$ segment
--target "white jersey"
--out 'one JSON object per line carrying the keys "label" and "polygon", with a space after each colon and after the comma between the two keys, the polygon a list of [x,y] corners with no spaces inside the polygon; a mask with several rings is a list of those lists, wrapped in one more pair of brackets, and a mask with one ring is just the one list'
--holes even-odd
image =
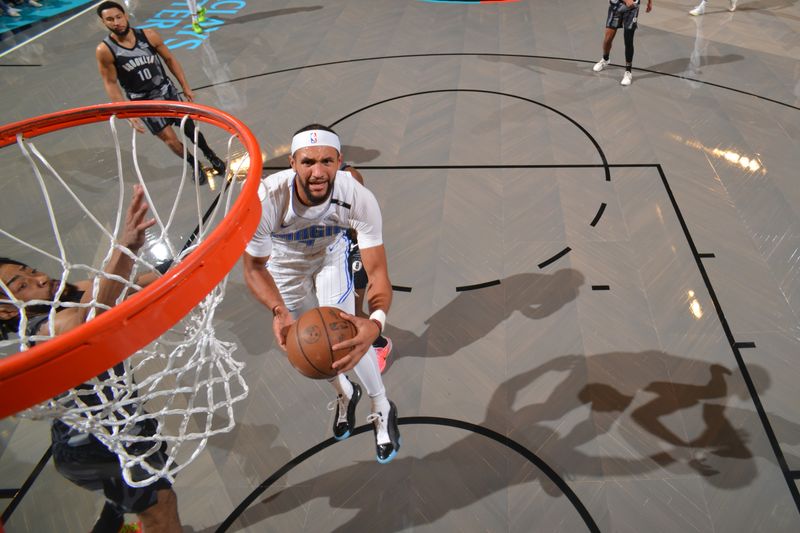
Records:
{"label": "white jersey", "polygon": [[262,216],[258,227],[245,251],[255,257],[269,257],[270,271],[286,266],[290,270],[298,271],[298,263],[316,259],[325,254],[338,240],[346,239],[346,232],[350,227],[357,231],[360,249],[382,245],[382,225],[379,205],[372,192],[356,181],[349,172],[337,171],[332,193],[324,204],[310,207],[303,205],[297,197],[294,185],[295,172],[291,168],[268,176],[260,184],[259,195],[262,205]]}

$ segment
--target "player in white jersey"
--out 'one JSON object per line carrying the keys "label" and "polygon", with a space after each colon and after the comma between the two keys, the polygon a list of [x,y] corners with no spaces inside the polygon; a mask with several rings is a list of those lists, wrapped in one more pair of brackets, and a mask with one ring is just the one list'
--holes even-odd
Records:
{"label": "player in white jersey", "polygon": [[206,9],[202,6],[198,8],[197,4],[197,0],[187,0],[187,4],[190,14],[191,14],[192,26],[194,32],[199,34],[203,33],[203,29],[200,25],[201,22],[205,22],[206,18]]}
{"label": "player in white jersey", "polygon": [[[292,140],[291,168],[271,175],[263,180],[259,192],[262,205],[261,221],[244,254],[244,274],[247,285],[259,301],[273,312],[273,333],[281,348],[286,350],[286,334],[290,325],[304,312],[317,306],[333,306],[343,310],[342,316],[355,325],[358,334],[352,339],[333,346],[334,350],[350,348],[350,352],[334,364],[339,374],[330,381],[337,392],[337,399],[328,407],[336,412],[333,425],[334,437],[340,440],[349,437],[355,425],[355,408],[361,396],[361,388],[346,377],[345,372],[353,369],[371,400],[371,413],[367,419],[373,422],[378,463],[387,463],[394,458],[400,446],[396,405],[387,398],[372,342],[381,334],[392,299],[392,291],[382,237],[382,221],[379,207],[374,195],[347,172],[339,171],[342,161],[339,137],[330,129],[318,124],[312,124],[298,131]],[[355,316],[353,281],[348,260],[350,227],[357,232],[361,251],[361,260],[369,278],[367,297],[370,314],[369,318]]]}

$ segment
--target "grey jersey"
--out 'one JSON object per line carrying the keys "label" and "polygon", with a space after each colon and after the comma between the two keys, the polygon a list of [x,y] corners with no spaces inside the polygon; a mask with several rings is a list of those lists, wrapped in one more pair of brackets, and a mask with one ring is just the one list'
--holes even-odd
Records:
{"label": "grey jersey", "polygon": [[135,45],[130,49],[120,45],[109,35],[103,41],[109,48],[113,56],[119,82],[130,100],[155,99],[163,99],[173,86],[155,49],[149,42],[142,29],[130,28],[136,39]]}

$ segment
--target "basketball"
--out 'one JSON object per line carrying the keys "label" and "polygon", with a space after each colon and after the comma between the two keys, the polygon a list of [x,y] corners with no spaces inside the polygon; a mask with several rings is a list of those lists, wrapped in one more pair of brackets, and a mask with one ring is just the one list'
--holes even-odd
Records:
{"label": "basketball", "polygon": [[286,347],[290,363],[304,376],[314,379],[328,379],[334,377],[337,372],[330,366],[336,361],[348,353],[348,349],[333,351],[331,346],[352,338],[356,335],[356,329],[353,324],[339,316],[341,310],[337,308],[324,306],[307,311],[291,326],[287,334]]}

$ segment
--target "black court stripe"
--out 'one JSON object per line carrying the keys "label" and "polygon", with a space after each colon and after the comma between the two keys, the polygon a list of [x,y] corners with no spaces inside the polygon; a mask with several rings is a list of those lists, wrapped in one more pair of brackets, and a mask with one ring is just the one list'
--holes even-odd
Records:
{"label": "black court stripe", "polygon": [[735,340],[731,329],[712,284],[687,225],[670,186],[663,168],[659,163],[656,167],[693,256],[697,267],[708,291],[716,312],[733,353],[734,358],[747,388],[752,401],[779,466],[784,476],[798,512],[800,512],[800,491],[791,476],[787,462],[754,383]]}
{"label": "black court stripe", "polygon": [[735,342],[733,346],[733,347],[738,349],[749,348],[756,348],[756,346],[755,342]]}
{"label": "black court stripe", "polygon": [[398,292],[408,292],[408,293],[412,292],[412,288],[410,287],[392,285],[392,290]]}
{"label": "black court stripe", "polygon": [[20,489],[18,488],[16,489],[0,489],[0,499],[10,499],[14,498],[19,491]]}
{"label": "black court stripe", "polygon": [[[598,163],[593,164],[511,164],[507,165],[501,164],[475,164],[457,165],[453,164],[445,165],[358,165],[357,169],[366,170],[455,170],[463,169],[467,170],[472,169],[554,169],[607,168],[656,168],[656,164],[637,163],[623,164],[611,164],[605,165]],[[291,167],[283,166],[262,165],[262,170],[279,171],[286,170]]]}
{"label": "black court stripe", "polygon": [[597,291],[609,291],[611,286],[607,285],[593,285],[592,284],[591,289]]}
{"label": "black court stripe", "polygon": [[43,65],[41,64],[0,64],[0,67],[40,67]]}
{"label": "black court stripe", "polygon": [[501,284],[501,281],[499,279],[477,284],[465,286],[456,286],[456,292],[460,292],[480,289]]}
{"label": "black court stripe", "polygon": [[[516,452],[533,464],[547,476],[549,480],[557,486],[573,505],[583,520],[588,530],[593,533],[600,533],[599,528],[586,508],[576,494],[562,478],[543,460],[531,451],[508,437],[490,429],[471,423],[448,418],[421,416],[398,418],[398,425],[435,425],[463,429],[489,438]],[[225,533],[252,503],[278,480],[294,468],[317,453],[335,444],[343,442],[331,437],[308,449],[285,464],[257,487],[245,498],[217,528],[216,533]],[[358,435],[372,430],[372,424],[365,424],[354,429],[351,436]]]}
{"label": "black court stripe", "polygon": [[34,483],[50,458],[52,454],[52,448],[49,446],[26,480],[13,498],[0,517],[0,524],[4,524],[7,523],[11,515]]}
{"label": "black court stripe", "polygon": [[[398,59],[407,59],[431,57],[501,57],[531,59],[540,59],[580,63],[591,65],[595,63],[596,59],[589,60],[557,56],[553,56],[522,54],[494,53],[464,52],[441,52],[439,53],[413,54],[402,54],[356,58],[281,69],[234,78],[220,82],[196,87],[194,90],[200,90],[226,84],[230,84],[255,78],[313,68],[379,60]],[[676,74],[638,67],[631,67],[638,72],[646,72],[677,79],[689,81],[749,96],[799,111],[800,107],[784,102],[724,85]],[[610,65],[621,68],[624,66],[611,63]]]}
{"label": "black court stripe", "polygon": [[552,257],[546,260],[539,264],[538,263],[538,268],[542,269],[549,265],[553,263],[571,251],[571,247],[567,247]]}
{"label": "black court stripe", "polygon": [[599,221],[607,206],[607,204],[603,202],[600,206],[594,218],[590,224],[590,226],[595,227]]}
{"label": "black court stripe", "polygon": [[703,258],[715,258],[715,254],[713,253],[700,253],[699,252],[698,257]]}
{"label": "black court stripe", "polygon": [[465,93],[486,94],[496,96],[501,96],[526,102],[542,107],[558,115],[570,123],[580,131],[581,131],[594,147],[596,152],[601,160],[604,171],[606,181],[610,181],[611,177],[607,158],[599,143],[591,134],[587,129],[582,126],[579,122],[563,112],[555,108],[533,99],[520,96],[515,94],[481,89],[457,88],[450,89],[441,89],[421,91],[399,95],[369,104],[346,115],[333,122],[328,126],[332,128],[338,124],[366,110],[389,102],[418,96],[435,94],[450,93]]}

